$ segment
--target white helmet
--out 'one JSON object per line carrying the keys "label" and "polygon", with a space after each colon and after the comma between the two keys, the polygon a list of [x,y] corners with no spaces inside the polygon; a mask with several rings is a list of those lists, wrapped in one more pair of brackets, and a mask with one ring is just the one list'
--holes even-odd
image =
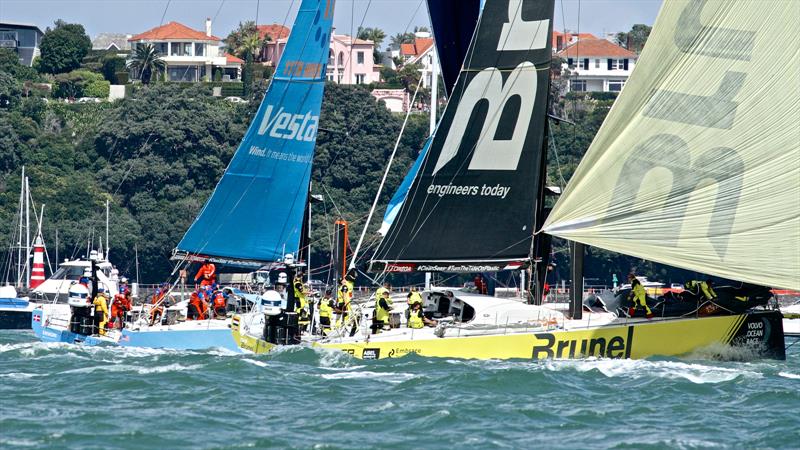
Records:
{"label": "white helmet", "polygon": [[288,265],[292,265],[294,262],[294,255],[291,253],[286,253],[284,259],[284,263]]}
{"label": "white helmet", "polygon": [[120,279],[120,283],[122,284],[126,284],[128,283],[128,279],[125,277],[121,277]]}

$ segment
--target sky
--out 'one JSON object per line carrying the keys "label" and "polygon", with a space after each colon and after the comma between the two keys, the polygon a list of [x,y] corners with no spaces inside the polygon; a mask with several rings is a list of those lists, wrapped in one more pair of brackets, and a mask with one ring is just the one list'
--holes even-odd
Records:
{"label": "sky", "polygon": [[[223,38],[242,21],[258,19],[258,24],[277,23],[290,26],[300,0],[0,0],[0,21],[32,23],[44,29],[58,19],[83,24],[91,38],[102,32],[137,34],[157,26],[163,22],[176,21],[202,31],[206,17],[213,18],[212,33]],[[608,32],[628,31],[634,23],[653,25],[662,0],[556,0],[554,28],[561,31],[565,22],[567,30],[593,33],[599,37]],[[425,0],[337,0],[335,24],[337,34],[349,34],[360,26],[382,28],[389,37],[396,33],[413,30],[414,26],[428,26],[429,22]]]}

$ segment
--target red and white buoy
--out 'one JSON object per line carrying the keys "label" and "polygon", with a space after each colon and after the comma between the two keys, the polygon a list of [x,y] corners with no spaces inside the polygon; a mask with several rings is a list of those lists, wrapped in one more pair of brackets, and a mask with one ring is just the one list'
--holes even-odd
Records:
{"label": "red and white buoy", "polygon": [[30,280],[30,289],[35,289],[45,281],[44,254],[44,245],[40,234],[34,242],[33,261],[32,270]]}

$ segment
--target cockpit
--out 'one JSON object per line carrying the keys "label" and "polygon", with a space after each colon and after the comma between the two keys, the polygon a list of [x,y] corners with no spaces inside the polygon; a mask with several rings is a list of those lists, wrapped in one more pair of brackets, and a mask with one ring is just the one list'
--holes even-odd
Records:
{"label": "cockpit", "polygon": [[475,317],[475,312],[474,308],[454,295],[458,291],[447,290],[435,291],[428,293],[423,310],[426,316],[433,319],[439,319],[447,317],[451,317],[457,322],[466,322],[471,320]]}

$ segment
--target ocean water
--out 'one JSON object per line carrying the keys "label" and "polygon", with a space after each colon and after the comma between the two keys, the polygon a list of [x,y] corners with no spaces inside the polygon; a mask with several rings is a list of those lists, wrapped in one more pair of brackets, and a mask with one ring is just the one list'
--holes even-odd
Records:
{"label": "ocean water", "polygon": [[134,449],[143,448],[449,448],[755,448],[800,448],[800,345],[789,349],[787,361],[720,362],[695,359],[544,361],[469,361],[412,357],[383,361],[359,361],[343,353],[292,347],[270,355],[239,355],[219,350],[183,351],[76,346],[35,342],[31,333],[0,332],[0,448]]}

